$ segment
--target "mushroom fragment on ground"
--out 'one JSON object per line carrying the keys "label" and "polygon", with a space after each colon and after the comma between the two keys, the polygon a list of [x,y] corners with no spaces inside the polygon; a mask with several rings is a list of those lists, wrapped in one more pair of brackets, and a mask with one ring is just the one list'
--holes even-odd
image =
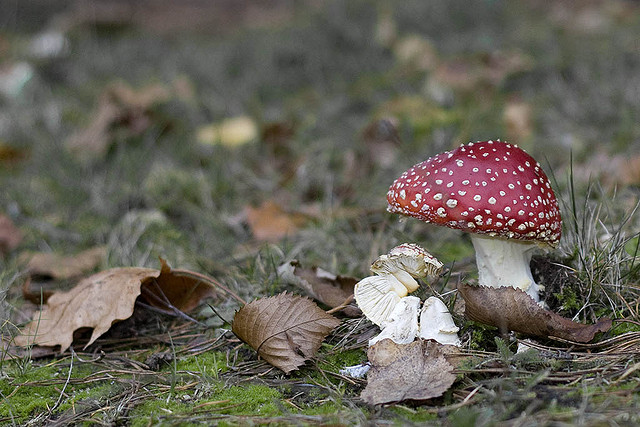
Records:
{"label": "mushroom fragment on ground", "polygon": [[480,285],[492,287],[510,286],[522,289],[537,302],[539,298],[539,287],[532,277],[529,264],[534,249],[538,247],[556,247],[561,237],[561,217],[556,198],[549,181],[539,163],[517,146],[499,140],[470,143],[449,152],[441,153],[415,165],[401,175],[391,186],[387,194],[388,211],[413,217],[426,222],[470,232],[476,255]]}
{"label": "mushroom fragment on ground", "polygon": [[356,284],[354,288],[354,295],[357,305],[366,317],[374,323],[379,326],[385,321],[389,319],[395,308],[403,297],[408,296],[408,289],[391,274],[379,276],[370,276],[365,278]]}
{"label": "mushroom fragment on ground", "polygon": [[382,322],[381,326],[382,332],[368,342],[370,347],[379,341],[388,338],[398,344],[407,344],[413,342],[418,335],[419,328],[418,323],[418,313],[421,300],[414,296],[407,296],[400,299],[399,303],[395,307],[388,320]]}
{"label": "mushroom fragment on ground", "polygon": [[415,291],[419,286],[415,279],[438,274],[442,270],[443,264],[433,256],[417,244],[409,243],[404,243],[395,247],[386,255],[381,255],[371,266],[371,271],[379,275],[390,274],[394,276],[406,287],[409,292]]}
{"label": "mushroom fragment on ground", "polygon": [[461,340],[457,334],[459,329],[455,324],[452,317],[443,301],[436,297],[431,296],[425,301],[420,314],[420,324],[418,337],[425,339],[433,339],[441,344],[445,344],[457,346],[461,346]]}
{"label": "mushroom fragment on ground", "polygon": [[339,370],[339,374],[355,378],[363,378],[371,368],[371,366],[368,362],[361,364],[352,366],[348,366],[344,368]]}
{"label": "mushroom fragment on ground", "polygon": [[364,314],[374,323],[380,326],[384,321],[389,319],[395,307],[401,299],[417,289],[419,285],[415,279],[437,274],[442,270],[442,263],[418,245],[405,243],[394,248],[386,255],[382,255],[371,265],[371,271],[377,275],[367,277],[356,284],[354,288],[354,296],[357,304]]}
{"label": "mushroom fragment on ground", "polygon": [[354,295],[358,305],[367,318],[381,327],[381,333],[369,341],[370,346],[386,338],[393,340],[396,344],[405,344],[413,342],[416,337],[423,336],[427,339],[434,339],[442,344],[460,345],[455,324],[443,302],[434,297],[429,298],[420,316],[420,322],[425,324],[424,328],[418,322],[420,307],[420,298],[406,295],[419,287],[415,279],[437,274],[442,270],[443,264],[421,247],[415,244],[404,243],[392,249],[388,254],[380,256],[371,266],[371,271],[378,275],[365,278],[355,285]]}

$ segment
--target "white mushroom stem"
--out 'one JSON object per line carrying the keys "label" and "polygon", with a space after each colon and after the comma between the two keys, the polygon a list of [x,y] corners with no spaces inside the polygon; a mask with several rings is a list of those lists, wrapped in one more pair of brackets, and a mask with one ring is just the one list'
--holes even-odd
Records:
{"label": "white mushroom stem", "polygon": [[399,282],[403,284],[406,289],[406,292],[412,293],[419,288],[418,282],[407,272],[399,269],[392,272],[391,273]]}
{"label": "white mushroom stem", "polygon": [[538,247],[535,243],[523,241],[509,240],[477,234],[471,234],[471,239],[475,249],[480,285],[490,287],[512,287],[521,289],[539,303],[539,291],[540,287],[533,279],[530,268],[530,261],[534,250]]}

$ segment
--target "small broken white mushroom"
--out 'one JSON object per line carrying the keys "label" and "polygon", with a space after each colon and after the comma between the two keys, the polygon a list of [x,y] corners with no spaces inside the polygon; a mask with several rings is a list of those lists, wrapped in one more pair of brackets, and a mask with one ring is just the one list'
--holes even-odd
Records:
{"label": "small broken white mushroom", "polygon": [[381,333],[368,342],[371,346],[387,337],[399,345],[413,342],[417,336],[427,339],[433,339],[442,344],[461,346],[460,340],[457,334],[458,330],[445,304],[436,297],[427,298],[420,315],[420,326],[418,322],[420,299],[412,296],[407,296],[409,292],[415,291],[419,286],[415,279],[437,274],[441,271],[443,264],[421,247],[415,244],[404,243],[392,249],[388,254],[380,256],[371,266],[371,271],[378,275],[363,279],[355,285],[354,294],[357,303],[365,316],[382,328]]}
{"label": "small broken white mushroom", "polygon": [[418,324],[418,312],[420,304],[420,298],[412,296],[408,296],[400,299],[389,318],[389,320],[382,322],[381,326],[382,330],[380,334],[373,338],[369,342],[370,347],[379,341],[388,338],[398,344],[407,344],[413,342],[418,334],[419,327]]}
{"label": "small broken white mushroom", "polygon": [[419,286],[415,278],[422,278],[432,275],[436,275],[442,270],[443,264],[417,244],[409,243],[404,243],[395,247],[386,255],[382,255],[371,265],[371,271],[377,274],[390,274],[397,278],[410,292],[415,291]]}
{"label": "small broken white mushroom", "polygon": [[432,339],[441,344],[461,346],[461,341],[457,334],[459,329],[455,324],[452,317],[443,301],[438,298],[432,296],[425,301],[420,315],[419,337],[425,339]]}
{"label": "small broken white mushroom", "polygon": [[366,317],[379,326],[391,315],[395,306],[399,303],[401,298],[416,290],[419,286],[415,278],[422,278],[439,272],[443,264],[421,247],[415,244],[404,243],[392,249],[388,254],[380,256],[371,266],[371,271],[378,275],[368,277],[357,283],[354,288],[354,295],[356,302]]}

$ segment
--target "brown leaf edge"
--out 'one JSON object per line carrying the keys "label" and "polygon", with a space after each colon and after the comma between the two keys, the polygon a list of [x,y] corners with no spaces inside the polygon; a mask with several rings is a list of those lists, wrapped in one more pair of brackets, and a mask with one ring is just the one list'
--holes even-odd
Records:
{"label": "brown leaf edge", "polygon": [[489,325],[498,327],[502,332],[513,331],[544,338],[555,338],[582,343],[586,343],[592,340],[598,332],[607,332],[612,327],[612,320],[604,317],[594,324],[588,325],[575,322],[541,307],[527,294],[522,290],[509,287],[494,288],[483,286],[475,286],[462,283],[458,285],[458,290],[465,302],[465,314],[470,320]]}
{"label": "brown leaf edge", "polygon": [[247,304],[244,300],[228,288],[214,278],[193,271],[178,269],[172,269],[164,258],[160,257],[161,269],[158,277],[149,277],[141,282],[141,289],[142,297],[152,306],[169,311],[174,308],[184,312],[188,312],[197,307],[204,298],[214,296],[220,299],[222,293],[233,298],[241,304]]}

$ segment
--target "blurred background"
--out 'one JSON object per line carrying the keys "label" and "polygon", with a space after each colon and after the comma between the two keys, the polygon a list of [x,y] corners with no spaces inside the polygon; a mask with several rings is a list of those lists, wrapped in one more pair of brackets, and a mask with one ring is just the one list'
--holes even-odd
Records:
{"label": "blurred background", "polygon": [[[167,258],[172,265],[206,270],[243,290],[245,295],[268,293],[280,286],[274,267],[286,259],[297,258],[343,274],[366,275],[370,261],[401,241],[419,241],[447,263],[472,264],[473,249],[460,233],[399,219],[385,212],[387,187],[402,171],[432,155],[470,141],[502,138],[521,146],[541,162],[561,198],[565,218],[584,218],[607,225],[595,232],[597,239],[620,225],[637,232],[638,216],[629,214],[637,203],[640,172],[640,3],[631,1],[404,1],[204,0],[8,1],[0,1],[0,210],[4,223],[2,270],[5,290],[18,280],[30,253],[41,252],[70,256],[95,247],[105,248],[99,267],[157,264],[157,255]],[[592,201],[613,200],[597,217],[580,215],[586,204],[576,203],[575,194]],[[563,255],[575,253],[576,239],[564,238]]]}

